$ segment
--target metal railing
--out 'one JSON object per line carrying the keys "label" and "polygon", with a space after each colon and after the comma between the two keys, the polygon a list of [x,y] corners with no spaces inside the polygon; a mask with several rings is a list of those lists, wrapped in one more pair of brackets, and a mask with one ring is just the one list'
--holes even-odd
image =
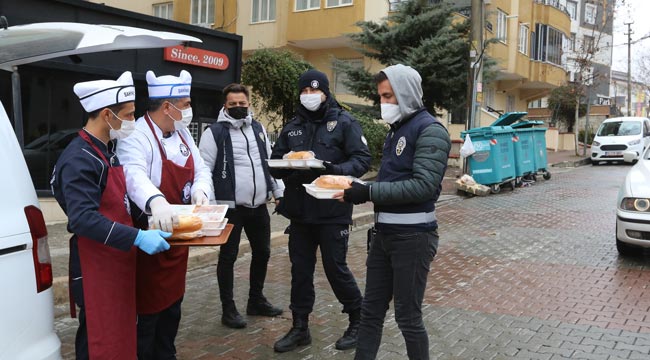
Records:
{"label": "metal railing", "polygon": [[559,0],[534,0],[535,3],[551,6],[558,9],[563,12],[570,16],[570,15],[566,7],[567,6],[561,5]]}

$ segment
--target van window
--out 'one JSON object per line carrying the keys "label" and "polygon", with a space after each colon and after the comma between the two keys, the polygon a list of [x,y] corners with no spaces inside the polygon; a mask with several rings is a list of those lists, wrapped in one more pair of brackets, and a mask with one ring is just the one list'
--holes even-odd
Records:
{"label": "van window", "polygon": [[607,122],[602,124],[598,132],[597,136],[624,136],[637,135],[641,134],[641,121],[613,121],[611,122]]}

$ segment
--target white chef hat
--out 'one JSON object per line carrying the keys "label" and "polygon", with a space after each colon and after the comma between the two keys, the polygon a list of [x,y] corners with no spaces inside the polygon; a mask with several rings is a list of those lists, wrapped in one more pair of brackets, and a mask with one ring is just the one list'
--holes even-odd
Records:
{"label": "white chef hat", "polygon": [[135,88],[133,85],[132,75],[130,71],[126,71],[116,80],[100,80],[81,82],[74,85],[73,90],[78,97],[84,109],[89,113],[102,108],[109,106],[126,102],[135,101]]}
{"label": "white chef hat", "polygon": [[153,71],[147,71],[146,76],[148,87],[149,98],[177,98],[190,97],[191,84],[192,78],[190,73],[186,70],[182,70],[179,76],[167,75],[156,77]]}

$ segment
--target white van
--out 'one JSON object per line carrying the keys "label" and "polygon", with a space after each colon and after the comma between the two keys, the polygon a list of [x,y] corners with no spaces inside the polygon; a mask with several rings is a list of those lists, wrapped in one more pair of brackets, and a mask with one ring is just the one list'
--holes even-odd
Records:
{"label": "white van", "polygon": [[[0,307],[0,359],[21,360],[60,359],[60,342],[54,330],[54,311],[52,285],[52,268],[48,242],[47,229],[22,151],[4,106],[0,101],[0,187],[3,191],[0,209]],[[71,23],[41,23],[0,29],[0,70],[12,71],[13,66],[61,56],[102,51],[172,46],[189,41],[201,42],[196,38],[184,35],[119,26],[92,25]]]}
{"label": "white van", "polygon": [[593,165],[598,165],[603,161],[617,161],[636,162],[644,151],[650,144],[650,119],[642,117],[619,117],[605,120],[598,129],[593,140],[591,150],[591,160]]}

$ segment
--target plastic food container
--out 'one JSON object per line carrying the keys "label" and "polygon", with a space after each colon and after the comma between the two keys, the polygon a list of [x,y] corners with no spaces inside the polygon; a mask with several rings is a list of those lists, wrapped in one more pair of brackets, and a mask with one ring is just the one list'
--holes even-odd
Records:
{"label": "plastic food container", "polygon": [[221,222],[204,222],[203,227],[201,231],[203,236],[220,236],[223,231],[228,223],[228,219],[224,218]]}
{"label": "plastic food container", "polygon": [[293,160],[287,159],[269,159],[267,160],[269,167],[274,168],[300,169],[315,168],[324,168],[323,161],[316,159],[306,159],[308,160],[298,159]]}

